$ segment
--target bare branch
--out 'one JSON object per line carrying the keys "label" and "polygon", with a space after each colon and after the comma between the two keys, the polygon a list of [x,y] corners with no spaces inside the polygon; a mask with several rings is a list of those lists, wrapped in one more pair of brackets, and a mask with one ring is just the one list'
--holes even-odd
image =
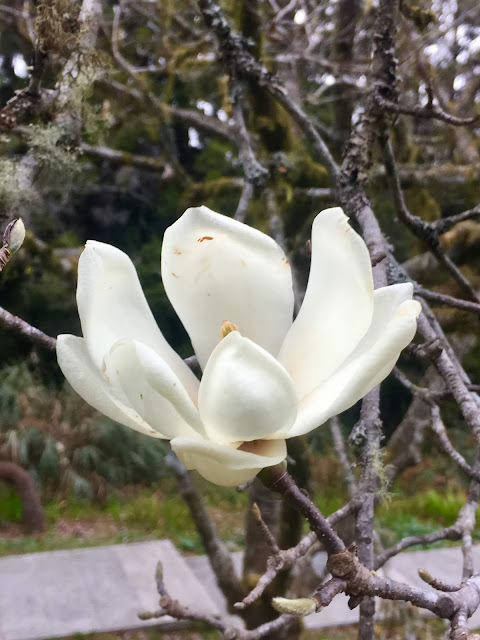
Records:
{"label": "bare branch", "polygon": [[357,486],[357,482],[350,463],[345,446],[344,440],[340,428],[338,417],[334,416],[329,421],[329,425],[335,450],[344,471],[344,475],[349,491],[350,497],[352,497],[356,494]]}
{"label": "bare branch", "polygon": [[448,306],[460,309],[466,311],[478,314],[480,313],[480,303],[472,302],[453,297],[446,294],[442,294],[425,288],[415,283],[415,291],[418,295],[434,304],[438,304],[444,306]]}
{"label": "bare branch", "polygon": [[[356,514],[355,535],[358,551],[358,557],[360,562],[369,569],[374,569],[374,516],[375,496],[379,483],[378,474],[375,463],[379,454],[382,431],[382,424],[380,418],[380,388],[378,385],[363,399],[359,421],[354,430],[358,433],[362,433],[362,442],[360,458],[362,471],[358,487],[359,503],[359,508]],[[360,603],[360,615],[358,640],[374,640],[375,601],[372,597],[363,599]]]}
{"label": "bare branch", "polygon": [[436,435],[441,448],[457,465],[461,469],[471,478],[473,478],[480,482],[480,474],[477,474],[473,468],[469,465],[465,459],[454,447],[449,439],[443,422],[441,416],[439,407],[435,404],[432,404],[431,408],[432,422],[432,430]]}
{"label": "bare branch", "polygon": [[261,511],[255,502],[252,506],[252,510],[254,517],[263,536],[266,540],[272,554],[276,554],[280,553],[280,550],[273,535],[272,534],[262,517]]}
{"label": "bare branch", "polygon": [[245,180],[237,208],[233,218],[241,222],[244,222],[246,218],[249,204],[254,194],[254,185],[250,182],[246,181]]}
{"label": "bare branch", "polygon": [[186,109],[171,105],[161,105],[165,114],[193,125],[202,129],[209,133],[217,135],[226,139],[236,144],[238,140],[238,135],[234,127],[221,121],[217,118],[212,116],[208,116],[198,111],[191,109]]}
{"label": "bare branch", "polygon": [[49,350],[55,350],[56,346],[56,340],[30,325],[25,321],[0,307],[0,326],[8,330],[12,331],[38,345]]}
{"label": "bare branch", "polygon": [[245,46],[242,37],[232,31],[219,6],[211,0],[197,0],[207,27],[214,33],[227,68],[231,70],[231,74],[239,78],[249,78],[259,86],[264,87],[271,93],[293,118],[305,135],[312,143],[316,153],[325,165],[332,179],[336,179],[338,172],[338,168],[330,151],[312,122],[300,106],[289,97],[287,92],[280,82],[257,61]]}
{"label": "bare branch", "polygon": [[467,220],[474,219],[480,217],[480,203],[477,206],[470,210],[465,211],[459,214],[454,215],[442,218],[433,223],[438,234],[442,234],[448,231],[455,225],[459,223]]}
{"label": "bare branch", "polygon": [[168,163],[161,159],[115,150],[105,146],[97,146],[81,143],[78,149],[85,154],[93,157],[97,157],[111,162],[117,164],[130,165],[149,170],[154,172],[158,172],[162,174],[162,180],[166,181],[170,179],[174,176],[174,172],[172,168]]}
{"label": "bare branch", "polygon": [[390,140],[386,139],[383,145],[383,149],[386,168],[393,194],[395,207],[397,215],[408,228],[427,245],[438,261],[446,267],[456,281],[472,300],[480,302],[477,293],[471,284],[452,261],[441,248],[435,226],[425,222],[420,217],[412,215],[409,211],[406,204],[401,187],[392,148]]}
{"label": "bare branch", "polygon": [[382,98],[381,104],[385,109],[394,113],[410,115],[420,118],[430,119],[431,118],[443,121],[454,126],[468,126],[474,124],[480,119],[480,115],[476,115],[468,118],[462,118],[448,113],[434,103],[429,104],[424,107],[417,105],[410,107],[405,105],[397,104]]}
{"label": "bare branch", "polygon": [[268,175],[268,171],[257,159],[253,151],[250,141],[250,137],[246,127],[241,104],[241,89],[235,77],[231,76],[233,103],[233,114],[236,124],[238,139],[239,156],[242,164],[246,182],[251,184],[254,187],[262,187],[266,182]]}
{"label": "bare branch", "polygon": [[447,592],[453,592],[458,591],[461,587],[461,585],[456,585],[447,583],[440,579],[436,578],[432,576],[425,570],[419,568],[418,573],[419,577],[425,582],[437,590]]}
{"label": "bare branch", "polygon": [[392,557],[412,546],[432,544],[442,540],[450,540],[455,541],[460,539],[462,534],[460,526],[456,523],[449,527],[427,534],[415,536],[411,536],[404,538],[394,545],[386,549],[377,555],[374,566],[375,570],[379,569]]}
{"label": "bare branch", "polygon": [[172,598],[166,591],[162,578],[158,579],[158,575],[162,573],[162,569],[157,566],[156,575],[156,582],[160,597],[160,609],[152,612],[144,611],[139,613],[138,616],[141,620],[148,620],[156,618],[160,618],[167,615],[180,620],[188,620],[202,623],[213,629],[220,631],[227,640],[260,640],[265,637],[275,634],[279,637],[295,624],[295,618],[287,615],[283,615],[252,630],[246,630],[228,625],[225,621],[216,616],[193,610],[184,606],[178,601]]}
{"label": "bare branch", "polygon": [[[267,570],[260,578],[254,588],[242,601],[235,604],[236,610],[241,610],[249,606],[263,595],[268,586],[273,582],[279,572],[289,570],[293,567],[297,560],[307,554],[310,549],[318,542],[317,536],[312,532],[305,536],[296,546],[285,550],[281,550],[276,554],[269,557],[267,561]],[[357,504],[354,499],[338,510],[326,518],[331,527],[336,525],[356,510]]]}
{"label": "bare branch", "polygon": [[458,370],[450,356],[445,349],[439,349],[434,345],[437,341],[437,336],[429,323],[424,317],[420,316],[418,323],[418,329],[430,346],[427,350],[428,355],[432,360],[458,404],[467,423],[470,427],[478,442],[480,442],[480,415],[478,402],[474,398],[473,394],[469,390],[466,383],[459,374]]}

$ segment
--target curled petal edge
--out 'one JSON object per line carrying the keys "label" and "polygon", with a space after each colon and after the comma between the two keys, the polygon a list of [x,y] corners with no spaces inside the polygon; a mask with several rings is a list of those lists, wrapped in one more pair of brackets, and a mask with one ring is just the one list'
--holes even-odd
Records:
{"label": "curled petal edge", "polygon": [[183,464],[189,469],[195,469],[206,479],[215,484],[222,486],[236,486],[253,478],[264,468],[278,464],[284,460],[287,454],[285,440],[259,440],[241,445],[240,449],[202,439],[196,439],[180,436],[171,440],[171,446]]}
{"label": "curled petal edge", "polygon": [[64,334],[57,337],[57,357],[60,368],[71,386],[87,403],[111,419],[137,431],[156,438],[165,437],[146,423],[134,409],[114,394],[105,380],[90,358],[84,339],[76,336]]}

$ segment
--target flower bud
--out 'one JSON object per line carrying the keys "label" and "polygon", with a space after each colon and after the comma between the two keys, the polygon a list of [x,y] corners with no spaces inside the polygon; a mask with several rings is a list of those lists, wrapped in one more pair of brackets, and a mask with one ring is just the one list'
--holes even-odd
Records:
{"label": "flower bud", "polygon": [[21,218],[17,218],[8,224],[3,235],[3,244],[0,248],[0,273],[12,257],[12,255],[22,246],[25,236],[25,227]]}
{"label": "flower bud", "polygon": [[13,255],[22,245],[25,238],[25,227],[22,219],[20,218],[15,219],[7,225],[3,237],[3,244],[8,250]]}
{"label": "flower bud", "polygon": [[312,614],[317,610],[318,602],[313,598],[308,598],[288,599],[280,597],[276,597],[272,599],[272,605],[279,613],[302,617]]}

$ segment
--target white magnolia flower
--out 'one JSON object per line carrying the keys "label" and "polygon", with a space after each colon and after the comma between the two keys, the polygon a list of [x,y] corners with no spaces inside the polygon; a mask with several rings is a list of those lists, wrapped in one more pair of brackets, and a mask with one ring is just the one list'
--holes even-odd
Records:
{"label": "white magnolia flower", "polygon": [[294,323],[291,269],[282,249],[264,233],[203,207],[189,209],[165,233],[162,252],[162,278],[168,296],[187,331],[203,371],[201,383],[165,340],[147,304],[134,267],[127,255],[110,245],[89,241],[79,261],[77,300],[83,336],[59,335],[57,347],[59,365],[71,385],[88,403],[112,419],[148,435],[168,439],[182,462],[216,484],[233,486],[251,478],[263,468],[282,462],[286,454],[285,439],[309,432],[333,416],[349,408],[390,373],[401,351],[414,337],[420,305],[412,299],[412,285],[400,284],[374,290],[368,250],[339,207],[326,210],[317,215],[312,228],[312,264],[304,302]]}

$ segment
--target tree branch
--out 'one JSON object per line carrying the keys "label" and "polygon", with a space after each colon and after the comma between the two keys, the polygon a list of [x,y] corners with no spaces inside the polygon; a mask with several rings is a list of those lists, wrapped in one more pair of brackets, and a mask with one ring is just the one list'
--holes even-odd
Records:
{"label": "tree branch", "polygon": [[0,307],[0,326],[7,330],[12,331],[38,345],[49,350],[55,350],[56,346],[56,340],[32,326],[25,321]]}

